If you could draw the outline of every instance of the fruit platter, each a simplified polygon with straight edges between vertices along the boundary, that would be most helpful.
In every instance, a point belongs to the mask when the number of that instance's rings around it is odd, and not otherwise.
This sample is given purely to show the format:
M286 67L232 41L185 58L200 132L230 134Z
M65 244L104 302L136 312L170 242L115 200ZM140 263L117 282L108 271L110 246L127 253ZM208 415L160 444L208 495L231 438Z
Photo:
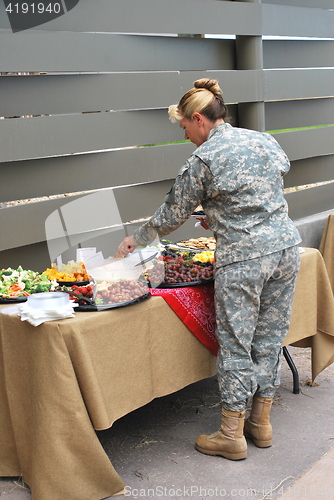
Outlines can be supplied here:
M214 250L200 250L189 247L182 248L177 245L170 245L166 244L158 259L146 270L145 275L147 280L152 288L168 288L190 286L198 284L206 283L213 280L214 266Z
M87 271L83 262L76 262L72 260L67 263L68 264L63 264L61 269L58 269L57 264L52 263L50 268L47 268L42 274L46 276L50 280L54 280L63 285L70 284L88 284L90 280L90 276L88 275Z
M68 293L71 297L72 301L76 304L74 309L78 311L93 311L121 307L143 301L150 297L147 283L143 281L139 282L131 280L118 280L114 282L104 281L98 284L92 282L86 285L59 286L58 290Z

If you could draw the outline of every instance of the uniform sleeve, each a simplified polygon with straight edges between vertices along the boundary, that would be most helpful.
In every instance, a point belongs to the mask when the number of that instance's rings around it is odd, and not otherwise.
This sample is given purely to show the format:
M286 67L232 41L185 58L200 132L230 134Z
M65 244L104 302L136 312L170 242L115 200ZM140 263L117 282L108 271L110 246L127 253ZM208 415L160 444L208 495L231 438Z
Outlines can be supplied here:
M209 179L211 173L207 166L197 157L191 157L182 168L179 173L171 190L167 193L163 204L157 210L150 219L134 232L134 238L137 243L141 245L146 245L152 242L157 236L161 238L167 235L178 228L187 220L194 210L201 202L205 196L206 191L205 186Z
M281 175L283 176L287 173L289 172L291 165L288 157L284 151L274 137L269 134L264 134L266 135L268 140L275 155L276 155L277 161L280 166Z

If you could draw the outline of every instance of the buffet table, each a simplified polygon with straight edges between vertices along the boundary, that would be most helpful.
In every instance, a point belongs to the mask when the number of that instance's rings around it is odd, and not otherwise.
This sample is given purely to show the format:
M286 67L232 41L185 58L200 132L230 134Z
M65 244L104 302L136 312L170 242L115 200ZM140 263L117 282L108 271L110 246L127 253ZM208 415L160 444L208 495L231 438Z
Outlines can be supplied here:
M301 265L297 280L291 319L290 328L283 345L291 345L299 347L312 347L312 381L328 366L334 362L334 298L325 263L320 252L316 249L306 247L301 255Z
M109 428L115 420L158 397L169 394L197 381L215 374L215 357L189 329L161 296L154 296L145 301L122 308L96 312L77 312L74 318L44 323L37 327L21 321L17 315L0 314L0 476L21 476L31 489L34 500L98 500L120 492L125 485L114 469L99 441L95 431ZM312 347L312 370L313 378L334 360L334 299L321 253L314 249L307 249L301 255L301 269L299 274L290 330L285 340L285 345L303 343Z
M320 244L319 250L323 257L327 270L328 275L330 280L333 292L334 292L334 213L329 215L327 219L326 223Z
M0 441L0 476L21 476L33 491L33 500L92 500L105 498L123 489L124 484L113 468L94 431L109 428L115 420L158 397L174 392L194 382L215 374L215 358L183 324L161 297L151 297L146 301L123 308L104 311L76 313L75 318L45 323L36 328L14 315L0 314Z

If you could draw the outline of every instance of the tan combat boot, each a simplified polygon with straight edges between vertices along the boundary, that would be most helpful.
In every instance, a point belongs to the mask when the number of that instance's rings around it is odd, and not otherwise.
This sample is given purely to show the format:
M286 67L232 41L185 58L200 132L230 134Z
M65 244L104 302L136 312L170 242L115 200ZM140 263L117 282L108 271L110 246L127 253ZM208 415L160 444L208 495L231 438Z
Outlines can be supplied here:
M252 440L257 447L264 448L272 446L272 427L270 423L270 413L273 400L272 398L264 398L254 396L250 416L246 419L244 429L244 435Z
M231 460L239 460L247 458L247 443L243 433L245 415L245 411L239 412L234 412L223 409L222 412L222 421L220 429L216 432L210 435L201 435L197 438L195 447L199 451L205 454L212 455L219 455Z

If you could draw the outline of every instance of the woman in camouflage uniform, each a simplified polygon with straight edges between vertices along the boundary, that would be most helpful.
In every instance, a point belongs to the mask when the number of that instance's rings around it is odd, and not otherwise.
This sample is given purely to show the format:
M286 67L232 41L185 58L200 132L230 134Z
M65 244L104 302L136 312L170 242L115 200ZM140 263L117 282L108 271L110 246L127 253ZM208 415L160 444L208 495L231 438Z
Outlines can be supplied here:
M123 254L133 251L136 246L149 244L156 236L163 237L176 229L187 220L198 205L202 205L207 218L203 225L212 230L216 239L215 300L217 327L216 335L220 346L217 359L217 372L222 404L222 425L215 434L199 436L196 441L197 451L212 455L219 455L236 461L247 457L246 435L259 447L267 447L272 445L272 428L270 422L270 412L274 394L279 384L282 344L288 330L296 278L299 267L299 234L289 217L287 205L284 197L283 178L290 168L289 160L274 138L268 134L234 127L226 122L227 111L218 82L214 80L201 79L183 96L178 104L169 107L170 120L178 122L185 132L185 138L190 140L198 147L181 169L172 188L162 204L151 218L119 245L119 252ZM246 404L253 397L250 417L245 421Z

